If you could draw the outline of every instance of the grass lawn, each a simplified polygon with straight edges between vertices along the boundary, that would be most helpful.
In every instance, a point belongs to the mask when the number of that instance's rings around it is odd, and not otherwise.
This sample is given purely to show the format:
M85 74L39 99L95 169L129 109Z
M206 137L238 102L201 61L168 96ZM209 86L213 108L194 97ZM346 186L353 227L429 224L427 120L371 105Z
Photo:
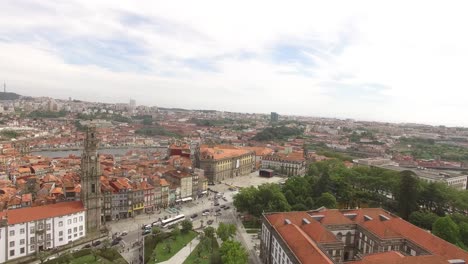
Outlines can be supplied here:
M211 251L208 249L203 250L200 255L200 257L198 257L198 251L201 244L199 243L196 248L192 250L191 254L189 256L184 262L183 264L196 264L194 263L203 264L209 264L210 262ZM215 253L219 251L219 247L218 243L215 238L213 245L213 252ZM198 258L198 263L197 261Z
M87 264L98 263L109 264L114 263L104 258L100 257L97 258L97 260L94 260L94 256L90 255L86 255L72 260L70 263L73 264Z
M197 236L197 232L191 231L190 232L186 234L182 234L182 233L174 239L175 238L168 238L161 242L157 244L155 249L157 262L161 262L165 261L169 259L174 255L181 249L184 247ZM154 252L151 258L151 260L147 263L154 263ZM171 248L170 252L168 251L167 246L167 241L169 241L170 247Z

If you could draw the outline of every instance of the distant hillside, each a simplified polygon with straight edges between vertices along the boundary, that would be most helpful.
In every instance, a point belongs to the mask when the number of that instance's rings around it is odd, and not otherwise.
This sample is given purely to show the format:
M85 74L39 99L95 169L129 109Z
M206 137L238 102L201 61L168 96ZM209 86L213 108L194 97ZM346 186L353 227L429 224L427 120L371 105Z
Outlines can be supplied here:
M20 95L16 94L17 93L6 92L6 93L4 92L0 92L0 100L15 100L19 99Z

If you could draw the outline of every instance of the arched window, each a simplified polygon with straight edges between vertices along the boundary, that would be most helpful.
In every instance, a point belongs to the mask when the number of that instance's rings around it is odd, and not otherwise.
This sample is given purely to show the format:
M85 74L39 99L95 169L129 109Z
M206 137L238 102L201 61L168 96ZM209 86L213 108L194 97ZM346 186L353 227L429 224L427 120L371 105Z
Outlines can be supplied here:
M338 240L342 240L342 236L343 236L341 232L339 232L339 234L338 232L336 236Z

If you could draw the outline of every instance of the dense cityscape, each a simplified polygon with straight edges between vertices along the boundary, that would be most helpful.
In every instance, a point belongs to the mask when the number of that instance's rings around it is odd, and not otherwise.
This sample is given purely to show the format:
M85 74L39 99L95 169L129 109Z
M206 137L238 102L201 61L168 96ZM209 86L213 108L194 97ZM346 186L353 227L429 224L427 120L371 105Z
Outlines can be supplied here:
M114 104L22 96L4 91L1 103L0 207L1 211L0 262L17 263L89 263L93 261L125 263L448 263L464 263L468 256L468 196L466 191L468 170L468 128L403 124L286 115L226 112L211 110L190 110L142 106L132 99L127 103Z

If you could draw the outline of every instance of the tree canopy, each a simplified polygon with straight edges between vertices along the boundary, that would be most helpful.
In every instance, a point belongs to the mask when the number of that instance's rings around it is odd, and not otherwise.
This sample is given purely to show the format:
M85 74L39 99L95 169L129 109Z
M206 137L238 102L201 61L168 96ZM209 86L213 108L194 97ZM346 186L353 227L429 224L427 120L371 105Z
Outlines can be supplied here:
M223 264L244 264L248 263L248 254L246 250L240 243L240 242L230 240L223 242L223 243L220 248L221 257Z

